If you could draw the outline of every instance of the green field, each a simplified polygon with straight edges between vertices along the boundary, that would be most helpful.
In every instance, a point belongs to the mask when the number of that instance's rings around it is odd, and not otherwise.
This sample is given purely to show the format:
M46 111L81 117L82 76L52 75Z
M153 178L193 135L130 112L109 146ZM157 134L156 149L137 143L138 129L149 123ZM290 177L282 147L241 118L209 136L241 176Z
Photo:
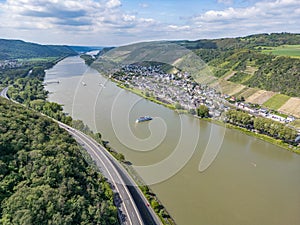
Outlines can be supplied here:
M300 128L300 119L298 119L292 122L291 122L290 126L291 125L297 128Z
M60 57L42 57L38 58L30 58L22 59L18 59L18 61L23 62L42 62L53 61L59 58Z
M277 110L285 103L290 99L290 97L286 95L280 94L276 94L278 95L275 95L269 99L264 103L263 104L264 106L272 109Z
M287 56L295 58L300 58L300 45L281 45L283 46L273 47L259 47L261 48L263 53L269 53L280 56Z

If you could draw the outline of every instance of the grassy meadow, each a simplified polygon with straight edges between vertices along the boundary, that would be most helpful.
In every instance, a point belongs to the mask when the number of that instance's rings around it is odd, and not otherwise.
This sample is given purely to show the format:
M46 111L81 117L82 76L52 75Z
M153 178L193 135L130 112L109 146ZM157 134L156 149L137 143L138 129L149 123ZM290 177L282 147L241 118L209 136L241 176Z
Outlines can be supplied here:
M272 109L277 110L287 102L290 98L289 96L281 94L276 94L278 95L275 95L269 99L265 102L263 104L264 106Z
M295 58L300 58L300 45L281 45L283 46L273 47L261 47L263 53L269 53L280 56L287 56Z

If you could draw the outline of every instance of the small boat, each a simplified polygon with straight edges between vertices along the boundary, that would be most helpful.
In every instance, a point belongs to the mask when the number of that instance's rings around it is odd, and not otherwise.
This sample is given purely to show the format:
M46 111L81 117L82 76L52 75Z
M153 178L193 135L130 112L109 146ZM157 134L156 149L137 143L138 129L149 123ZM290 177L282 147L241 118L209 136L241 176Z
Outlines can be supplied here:
M86 83L84 82L81 83L83 84L81 85L86 86Z
M148 116L142 116L144 117L139 117L136 121L136 123L148 121L152 120L152 117Z

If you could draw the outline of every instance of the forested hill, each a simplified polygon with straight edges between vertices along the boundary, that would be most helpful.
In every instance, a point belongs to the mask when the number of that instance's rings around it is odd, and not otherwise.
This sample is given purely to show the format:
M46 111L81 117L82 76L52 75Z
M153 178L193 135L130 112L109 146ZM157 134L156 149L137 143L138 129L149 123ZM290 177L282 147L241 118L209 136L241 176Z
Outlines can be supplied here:
M14 40L0 39L0 60L16 59L33 58L57 57L61 57L65 56L76 55L77 53L72 48L68 46L52 45L41 45L33 43L21 41L22 40Z
M256 34L243 37L211 39L204 39L193 41L184 40L176 41L170 41L170 43L179 45L191 50L202 60L207 63L214 75L221 80L223 91L227 94L234 93L241 94L245 97L241 91L245 92L250 96L248 89L253 88L249 91L257 91L260 89L271 91L287 95L291 97L300 97L300 34L286 33L272 33L270 34ZM111 52L110 56L121 57L117 54L123 54L126 60L132 61L145 58L144 51L147 51L147 58L157 56L157 49L153 48L144 50L138 42L137 44L121 47L119 51ZM101 52L103 54L111 49L104 48ZM160 52L161 56L165 53ZM240 90L243 85L244 89ZM131 52L125 54L126 51Z
M221 79L248 87L261 89L275 92L285 94L292 97L300 97L300 34L282 33L274 33L272 34L259 34L235 38L225 38L208 40L186 41L180 41L174 42L194 51L203 61L209 65L215 76Z
M194 41L189 41L185 40L181 41L174 41L174 43L181 45L189 49L212 49L227 50L231 50L241 48L245 48L249 49L261 46L269 46L274 47L282 45L300 45L300 34L284 33L273 33L271 34L257 34L251 35L244 37L231 38L209 39L202 39Z
M117 210L113 203L113 194L108 184L100 173L94 167L89 165L81 154L81 148L71 136L50 119L0 97L0 224L21 224L25 225L38 224L101 224L106 225L118 224L117 215Z

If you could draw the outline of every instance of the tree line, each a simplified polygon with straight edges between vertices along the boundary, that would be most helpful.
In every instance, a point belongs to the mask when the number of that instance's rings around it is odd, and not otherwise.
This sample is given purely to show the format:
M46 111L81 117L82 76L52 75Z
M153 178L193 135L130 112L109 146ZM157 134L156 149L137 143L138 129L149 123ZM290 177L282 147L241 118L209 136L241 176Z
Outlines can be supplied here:
M286 126L286 125L268 118L260 117L255 117L244 112L236 110L229 110L226 114L226 122L251 130L254 130L262 134L264 134L283 141L289 143L294 143L295 139L297 136L297 132L293 129Z
M48 116L66 124L75 128L92 137L101 144L105 146L108 151L117 159L120 161L125 161L125 158L123 154L118 152L113 149L108 145L107 141L102 140L100 133L95 133L86 125L82 121L78 120L74 120L63 112L63 107L59 104L54 102L50 102L46 100L48 93L49 92L45 91L42 82L45 74L44 70L39 70L39 73L33 73L28 77L16 79L14 84L9 88L8 93L9 97L10 97L16 101L22 103L28 107L43 113Z
M83 158L81 154L81 148L70 135L50 119L43 116L31 110L15 104L4 99L0 98L0 194L0 224L7 224L118 224L117 214L117 210L113 203L113 194L108 184L103 176L92 166L87 163Z
M72 48L68 46L50 45L43 45L32 43L26 42L19 40L0 39L0 60L15 59L33 58L56 57L63 57L77 54Z
M117 210L113 203L113 194L108 184L95 166L91 166L86 163L94 163L88 154L76 144L74 140L49 119L45 118L30 110L23 107L19 107L10 102L0 99L3 103L0 112L0 166L2 174L0 180L4 179L6 185L2 186L0 181L1 204L0 215L0 224L101 224L118 224ZM101 144L106 144L108 149L118 160L125 160L124 156L109 148L106 142L101 139L101 134L92 132L82 121L74 120L65 114L61 105L46 100L48 92L44 90L43 81L45 74L44 70L48 68L49 62L41 65L32 65L21 73L17 72L18 68L12 69L15 75L10 82L14 84L9 88L9 96L28 107L34 109L60 121L72 126L91 136ZM14 192L24 180L12 181L11 177L24 177L19 171L29 174L39 169L31 167L38 162L43 169L37 174L44 177L38 179L33 176L25 177L32 186L26 186L18 192ZM18 156L19 152L26 158L26 164L13 161ZM26 167L8 173L10 166L22 164ZM36 154L35 149L39 150L37 157L30 159L31 154ZM29 199L33 199L31 205L26 208ZM7 115L7 120L2 120L2 115ZM22 128L24 120L28 129ZM19 203L13 208L14 201ZM9 132L9 129L17 133ZM86 167L86 171L80 170ZM81 165L75 164L74 160ZM56 186L49 185L54 183Z

